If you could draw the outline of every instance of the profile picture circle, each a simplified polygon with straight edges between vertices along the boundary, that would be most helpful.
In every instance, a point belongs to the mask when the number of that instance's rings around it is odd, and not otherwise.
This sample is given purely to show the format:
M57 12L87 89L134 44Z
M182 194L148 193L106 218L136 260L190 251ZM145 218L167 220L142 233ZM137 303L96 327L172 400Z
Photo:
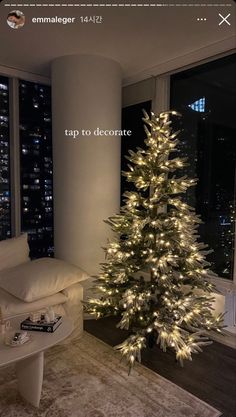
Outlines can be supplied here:
M18 10L14 10L10 12L7 17L7 24L13 29L18 29L23 27L25 23L25 17L24 13Z

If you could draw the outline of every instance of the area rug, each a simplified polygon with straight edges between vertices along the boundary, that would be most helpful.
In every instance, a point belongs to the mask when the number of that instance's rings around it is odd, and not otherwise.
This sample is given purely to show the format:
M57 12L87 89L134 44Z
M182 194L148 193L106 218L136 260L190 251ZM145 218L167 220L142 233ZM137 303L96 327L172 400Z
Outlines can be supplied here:
M2 369L0 373L0 417L7 417L149 417L219 417L221 413L209 405L150 370L141 365L136 365L130 376L128 376L126 364L120 361L120 354L104 343L84 331L82 339L75 339L65 346L55 346L46 353L45 370L42 396L39 409L34 408L21 399L17 391L17 385L13 367Z

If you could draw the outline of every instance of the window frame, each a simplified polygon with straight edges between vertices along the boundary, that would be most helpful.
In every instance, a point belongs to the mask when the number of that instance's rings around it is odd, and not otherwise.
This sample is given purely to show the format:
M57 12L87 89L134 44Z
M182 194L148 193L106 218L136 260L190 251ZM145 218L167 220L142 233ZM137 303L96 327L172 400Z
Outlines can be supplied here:
M21 179L20 172L20 146L19 111L19 80L21 80L43 84L49 86L51 85L51 81L49 78L6 67L0 66L0 75L8 78L9 82L9 124L10 146L10 178L11 200L11 237L18 237L21 233L21 190L20 183Z
M20 180L19 169L20 171L19 156L19 117L17 104L19 100L19 92L18 85L19 79L41 83L47 85L51 85L50 78L7 67L0 65L0 75L4 76L9 78L9 109L10 131L10 162L11 184L11 196L12 202L11 207L11 216L12 236L18 236L20 233L20 187L18 183ZM205 63L211 62L235 53L235 49L224 50L207 57L200 53L198 55L197 60L193 59L192 63L186 65L180 66L179 58L172 61L172 69L156 76L146 77L144 80L133 85L127 85L123 87L127 89L130 88L129 94L123 95L123 107L142 102L144 98L143 84L150 87L147 95L145 93L145 100L152 99L153 111L157 112L170 109L170 76L177 73L185 70L194 68ZM231 293L236 293L236 250L234 250L233 280L226 279L219 276L217 278L209 275L209 278L224 295ZM235 236L234 247L236 240L236 227L235 230Z
M149 93L149 99L152 100L152 107L154 112L158 113L161 111L170 110L170 76L186 70L195 68L203 64L220 59L235 53L234 49L223 53L212 56L207 59L201 60L188 65L181 68L179 67L164 74L153 77L150 80L151 85L150 86L151 93ZM234 249L233 272L233 279L231 280L218 276L216 277L209 274L208 278L224 296L230 293L236 293L236 227L235 229ZM145 80L135 84L133 90L131 86L125 87L130 90L129 93L124 95L123 106L124 107L142 102L143 96L143 83L147 84L147 80ZM131 100L129 96L132 96Z

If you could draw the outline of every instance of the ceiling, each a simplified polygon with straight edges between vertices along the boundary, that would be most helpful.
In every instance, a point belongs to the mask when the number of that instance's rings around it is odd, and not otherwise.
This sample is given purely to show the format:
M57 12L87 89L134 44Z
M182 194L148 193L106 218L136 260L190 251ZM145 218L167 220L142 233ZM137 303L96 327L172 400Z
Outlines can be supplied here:
M231 7L213 6L209 7L171 6L156 7L152 6L135 6L78 7L64 6L45 7L5 6L5 4L9 4L9 0L1 2L0 7L0 73L1 65L32 73L50 77L50 64L53 59L59 56L73 54L97 54L109 57L119 62L122 68L124 82L128 83L140 80L156 73L158 68L160 73L162 66L165 73L165 63L180 59L199 50L210 48L217 51L217 46L229 42L230 48L236 41L231 37L235 36L235 13L236 5L234 1L218 0L219 4L231 4ZM21 10L26 15L26 25L21 29L13 30L6 23L7 14L13 10ZM32 17L52 17L55 16L76 17L76 24L40 24L32 23ZM89 16L91 15L102 16L103 20L102 24L80 23L80 16ZM219 12L224 16L230 13L231 26L224 22L219 26L220 19ZM36 2L32 0L27 2L33 4L38 3L44 4L48 2ZM152 1L138 0L139 3L152 3ZM50 1L50 4L59 4L59 1ZM197 21L200 17L208 19L205 21ZM218 3L211 0L207 3ZM193 0L193 4L200 3ZM185 1L179 0L179 4Z

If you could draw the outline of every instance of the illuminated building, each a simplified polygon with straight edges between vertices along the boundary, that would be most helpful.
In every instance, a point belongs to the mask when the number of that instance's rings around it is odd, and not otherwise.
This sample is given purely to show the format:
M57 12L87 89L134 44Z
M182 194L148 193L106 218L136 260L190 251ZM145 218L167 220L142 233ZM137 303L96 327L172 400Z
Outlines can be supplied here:
M53 181L52 150L51 127L51 104L50 87L30 82L21 81L19 87L20 111L20 128L21 168L21 227L23 232L28 232L31 252L30 255L34 258L53 255Z
M10 166L9 123L9 96L8 79L4 77L0 77L0 221L0 240L10 237L11 233L10 206Z

